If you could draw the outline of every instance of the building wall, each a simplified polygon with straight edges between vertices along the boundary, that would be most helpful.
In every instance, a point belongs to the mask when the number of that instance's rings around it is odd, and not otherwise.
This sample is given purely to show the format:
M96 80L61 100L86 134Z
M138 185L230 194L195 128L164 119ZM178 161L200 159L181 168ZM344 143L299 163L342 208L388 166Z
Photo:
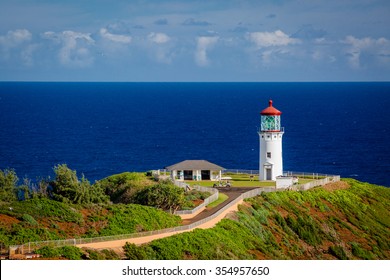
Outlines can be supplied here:
M180 181L184 181L184 170L172 170L171 173L171 179L174 180ZM221 177L221 171L216 171L210 170L210 180L212 181L214 181L219 180L217 179ZM201 170L192 170L192 180L198 181L203 179L201 176ZM182 174L183 175L178 178L175 178L180 175L178 174ZM217 174L214 174L215 173Z
M263 132L259 133L260 139L259 171L260 177L259 175L259 180L267 180L267 175L265 167L265 163L271 163L272 175L271 180L276 180L276 177L283 175L283 170L282 147L282 140L283 132ZM267 153L270 153L271 157L267 157Z

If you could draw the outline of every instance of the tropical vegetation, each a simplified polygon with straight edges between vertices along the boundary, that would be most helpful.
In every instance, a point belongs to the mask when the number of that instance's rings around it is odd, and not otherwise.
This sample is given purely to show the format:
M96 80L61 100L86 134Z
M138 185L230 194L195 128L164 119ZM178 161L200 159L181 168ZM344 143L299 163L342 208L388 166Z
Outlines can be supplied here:
M268 193L246 200L234 217L230 219L224 219L213 228L204 230L200 229L166 238L153 241L147 245L137 246L128 243L124 247L127 259L390 259L390 189L349 179L341 182L335 183L303 192L295 192L291 191Z

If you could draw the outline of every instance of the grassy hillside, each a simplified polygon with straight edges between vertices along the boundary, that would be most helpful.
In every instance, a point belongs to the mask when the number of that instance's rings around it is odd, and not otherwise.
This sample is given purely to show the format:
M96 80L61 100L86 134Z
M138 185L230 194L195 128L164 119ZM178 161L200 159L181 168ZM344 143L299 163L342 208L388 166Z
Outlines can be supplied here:
M198 230L154 241L147 245L139 247L129 244L124 247L128 259L390 259L390 189L348 179L304 192L286 192L268 193L248 200L240 207L240 211L230 219L225 219L212 229L204 230Z
M139 191L156 183L152 178L147 176L143 173L133 172L126 172L118 174L112 175L99 181L95 183L95 186L101 187L114 203L128 203L132 202L133 196Z
M113 204L113 205L106 204L85 206L69 204L59 202L45 198L36 198L24 201L4 202L0 203L0 242L6 245L15 244L21 244L33 241L85 237L104 236L154 230L175 226L180 224L180 218L154 208L138 205Z

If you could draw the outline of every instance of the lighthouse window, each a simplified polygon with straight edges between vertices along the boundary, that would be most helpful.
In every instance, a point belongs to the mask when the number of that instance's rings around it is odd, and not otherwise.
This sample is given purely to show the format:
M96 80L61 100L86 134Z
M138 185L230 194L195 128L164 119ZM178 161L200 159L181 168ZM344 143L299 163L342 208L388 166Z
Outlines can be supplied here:
M271 158L271 152L267 152L267 158Z

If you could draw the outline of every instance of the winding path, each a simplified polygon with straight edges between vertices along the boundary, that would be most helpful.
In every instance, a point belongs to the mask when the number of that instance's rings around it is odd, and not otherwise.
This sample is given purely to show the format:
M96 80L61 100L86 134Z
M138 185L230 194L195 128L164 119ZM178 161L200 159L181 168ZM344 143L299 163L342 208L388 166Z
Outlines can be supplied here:
M179 231L157 234L153 235L134 238L110 241L107 241L92 243L75 245L78 247L84 247L96 249L113 249L119 253L123 253L122 247L128 242L133 243L137 245L148 243L154 240L182 233L191 231L197 228L202 229L212 228L213 227L228 214L237 210L238 205L243 202L240 200L232 205L213 219L191 229ZM212 208L207 208L194 217L190 219L183 220L183 225L188 225L194 223L211 216L240 196L242 194L256 188L243 187L238 188L220 188L219 191L227 195L228 199L222 203Z

